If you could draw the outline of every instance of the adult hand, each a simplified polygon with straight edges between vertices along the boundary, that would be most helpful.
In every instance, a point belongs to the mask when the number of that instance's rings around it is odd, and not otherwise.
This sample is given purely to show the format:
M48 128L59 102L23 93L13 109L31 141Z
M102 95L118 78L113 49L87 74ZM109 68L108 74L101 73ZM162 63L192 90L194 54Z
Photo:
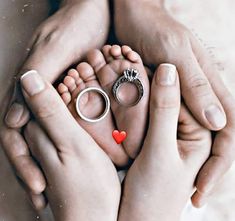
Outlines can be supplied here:
M36 70L43 75L44 78L52 82L67 68L79 60L92 48L101 46L105 41L107 36L109 23L108 8L107 0L98 1L73 0L75 1L64 1L66 2L57 13L44 22L35 32L29 44L30 52L19 74L19 76L29 70ZM8 126L13 128L24 124L26 120L23 116L19 116L22 111L25 107L20 106L13 104L7 118L6 122ZM14 99L21 104L23 98L19 95L19 90L16 90L15 96L19 96ZM93 15L90 19L87 15L91 14Z
M155 74L152 81L150 104L150 117L148 130L144 144L140 153L133 164L128 171L124 185L120 215L120 220L151 221L155 220L174 221L178 220L186 203L194 191L194 187L195 179L200 168L204 163L210 154L211 142L211 133L198 123L181 101L180 87L178 75L175 66L170 64L161 64Z
M117 220L120 196L120 184L115 167L108 156L85 131L81 128L67 108L61 98L52 85L45 81L36 72L32 72L23 76L21 80L24 94L26 101L40 125L35 122L30 122L26 127L25 135L27 142L29 142L31 152L38 161L47 179L47 187L46 192L48 199L56 220L68 221L69 220L84 220L88 221L102 220L113 221Z
M108 4L107 0L72 0L74 1L67 0L62 6L60 10L41 25L36 31L29 45L30 53L21 70L19 76L29 70L33 69L38 71L42 74L44 78L52 82L70 65L79 60L89 50L94 47L98 47L102 45L107 38L109 19ZM20 133L20 128L24 126L29 119L29 111L24 103L18 86L16 86L13 96L13 102L6 117L6 124L1 131L1 139L6 153L16 171L17 174L25 184L28 191L32 198L33 202L41 202L34 205L39 209L46 205L41 194L45 188L45 180L41 171L36 165L30 155L28 147Z
M185 103L198 121L208 129L216 131L222 130L216 134L211 156L205 164L199 174L196 185L197 187L197 192L192 199L195 206L201 206L205 202L205 198L212 193L215 185L221 178L231 165L235 157L235 138L234 134L235 128L235 104L234 99L228 91L221 80L206 51L201 44L188 29L177 21L173 19L162 5L162 1L141 1L137 0L139 7L132 1L121 0L116 2L116 32L120 41L131 46L140 53L146 64L172 63L176 65L179 73L181 84L181 90ZM128 33L135 33L133 36Z

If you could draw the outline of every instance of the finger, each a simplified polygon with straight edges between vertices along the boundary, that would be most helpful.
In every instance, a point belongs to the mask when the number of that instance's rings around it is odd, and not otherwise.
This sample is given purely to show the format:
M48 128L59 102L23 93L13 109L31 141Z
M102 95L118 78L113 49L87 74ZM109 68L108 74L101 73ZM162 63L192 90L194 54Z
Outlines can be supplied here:
M17 129L23 127L28 121L30 117L29 111L25 105L18 102L14 102L10 107L10 108L6 116L5 121L5 122L8 127Z
M220 73L217 66L212 62L212 60L207 52L203 47L199 41L196 40L198 39L192 38L191 41L192 49L197 59L197 60L208 79L213 90L220 101L226 113L226 107L224 103L224 99L227 98L231 99L232 95L228 89L225 85L220 75ZM231 106L229 103L227 105Z
M83 137L88 136L77 123L56 91L50 84L43 80L41 76L35 71L31 71L26 74L22 76L21 81L22 86L26 100L32 111L38 121L44 128L48 134L50 138L54 142L56 147L61 148L60 151L67 151L67 149L63 149L68 145L76 141L76 146L78 137L73 135L79 131L81 146L85 145L85 141L83 144Z
M55 170L58 164L59 160L56 148L45 133L41 128L36 122L30 121L27 125L24 133L25 135L26 140L30 148L30 150L35 159L38 161L42 168L43 170L46 177L47 175L48 174L44 172L46 171L51 170Z
M193 198L195 202L199 202L199 200L202 205L211 194L214 190L215 184L219 182L224 174L225 174L230 167L235 158L235 150L234 145L235 141L234 137L235 131L235 102L234 98L226 87L220 76L219 71L212 62L207 62L211 60L208 55L202 47L197 46L201 44L194 39L191 40L193 49L198 56L199 63L200 63L210 82L214 91L222 104L228 119L226 127L220 132L216 135L213 147L212 148L212 156L203 167L199 175L197 180L197 184L198 190ZM205 176L206 173L209 176Z
M23 94L22 96L21 88L19 82L15 82L15 84L11 101L11 105L6 115L5 120L6 125L11 128L20 128L24 126L28 121L30 117L30 115L27 107L24 101Z
M178 121L180 105L180 92L178 75L175 66L170 64L161 64L158 69L153 79L152 84L150 104L150 124L149 133L155 133L149 136L156 137L159 146L163 146L172 152L172 145L177 146L176 143L177 137L176 137ZM176 149L173 150L176 152ZM163 150L166 151L166 149Z
M180 113L179 117L177 133L178 141L180 140L185 142L180 142L180 145L178 142L178 147L180 152L184 159L185 163L188 163L188 165L193 165L194 169L195 167L195 171L197 174L202 165L208 158L210 154L211 150L212 143L211 138L211 132L200 124L193 116L192 114L182 101L181 106ZM187 142L184 141L190 141L191 145Z
M37 211L41 211L46 208L47 204L47 200L45 196L42 194L37 195L32 193L30 193L29 196L33 206Z
M197 201L203 201L207 198L212 194L217 183L219 183L223 176L228 171L232 164L235 158L235 150L234 146L235 140L234 133L235 135L235 130L228 126L220 132L216 136L212 150L212 155L204 165L198 175L196 183L197 191L196 195ZM202 204L202 202L199 203Z
M31 158L27 145L19 132L15 130L3 127L1 129L1 133L0 133L2 145L6 154L8 158L12 164L18 176L33 193L38 194L42 193L45 189L46 185L46 182L44 177L41 171L35 163L33 159Z
M25 185L25 183L20 179L18 179L18 181L23 188L25 190L28 197L34 208L39 211L43 210L47 205L47 200L46 196L42 193L38 194L33 193L30 189L29 190L27 185Z
M179 73L180 77L182 94L184 98L186 104L190 110L199 122L207 128L211 130L219 130L223 128L226 124L226 116L223 108L219 100L213 90L205 74L201 68L192 51L190 56L184 59L182 59L178 62L177 66Z

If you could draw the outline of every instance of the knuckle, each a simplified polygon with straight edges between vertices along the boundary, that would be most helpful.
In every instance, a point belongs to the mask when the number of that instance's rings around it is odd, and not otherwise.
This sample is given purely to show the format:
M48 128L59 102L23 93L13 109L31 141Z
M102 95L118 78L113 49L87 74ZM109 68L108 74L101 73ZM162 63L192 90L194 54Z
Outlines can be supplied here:
M8 158L11 162L14 162L14 160L16 157L24 155L28 153L28 149L24 141L23 141L21 136L18 132L18 131L13 130L8 134L7 135L2 142L3 142L3 148Z
M31 102L34 104L33 107L33 112L38 118L43 119L48 119L60 114L62 112L61 107L62 109L60 101L56 98L58 98L56 94L53 92L55 92L53 88L49 86L44 90L44 91L39 94L35 96Z
M152 107L156 109L174 109L178 108L180 102L178 98L175 96L164 96L157 98L153 98L152 101Z
M205 79L201 78L194 78L191 85L192 88L196 88L207 87L210 85L208 83Z
M179 61L178 57L182 57L178 55L181 54L184 56L185 52L189 52L191 49L191 44L188 32L186 28L182 27L181 27L177 29L179 30L168 30L168 29L162 32L160 38L158 37L160 36L156 36L156 39L159 39L161 47L161 53L157 53L159 54L159 58L158 59L162 62L170 62L175 63L179 62Z
M180 49L188 47L189 43L190 43L188 35L188 31L186 29L182 28L175 32L169 31L163 35L163 37L165 44L166 44L172 48L179 49L180 47Z
M2 138L2 141L4 145L2 146L6 147L11 146L12 143L17 140L17 133L16 131L12 129L13 130L9 130L4 133L1 138Z
M64 32L62 32L56 27L55 29L50 32L46 35L44 35L43 42L43 44L48 45L64 45Z
M51 31L51 25L47 24L49 23L45 21L46 22L44 22L38 26L38 27L34 33L36 35L40 37L38 38L41 38L46 35Z
M53 117L58 113L59 109L58 105L53 104L47 105L43 104L45 105L43 105L37 108L39 109L35 110L35 114L38 118L43 119L49 119Z
M186 88L182 88L182 91L186 93L190 92L198 96L204 96L208 95L211 91L211 87L207 79L202 77L198 75L192 75L188 80Z
M44 38L45 43L50 44L57 41L59 37L58 33L55 31L54 31L50 33Z
M35 44L33 45L38 47L41 46L51 45L55 45L61 42L62 44L63 42L62 37L63 37L62 33L59 31L57 27L56 27L52 30L48 30L47 26L43 26L38 30L36 31L37 35L36 33L37 38Z
M222 171L226 172L231 166L234 160L232 156L234 156L234 154L231 155L229 154L225 156L221 154L219 155L215 155L215 160L217 161L216 163L220 165L221 165L222 169L221 167L221 171Z
M45 21L43 22L36 28L35 33L35 34L46 33L47 33L47 25Z

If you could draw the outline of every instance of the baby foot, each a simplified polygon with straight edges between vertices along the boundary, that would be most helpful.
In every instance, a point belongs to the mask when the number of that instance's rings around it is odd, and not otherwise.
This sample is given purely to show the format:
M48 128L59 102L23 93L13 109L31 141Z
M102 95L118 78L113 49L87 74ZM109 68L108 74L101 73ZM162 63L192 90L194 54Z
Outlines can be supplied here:
M125 166L128 161L128 157L124 150L122 146L117 144L113 139L112 132L115 128L110 111L104 119L98 122L94 123L90 123L85 121L81 119L77 113L76 108L76 99L79 93L86 88L91 87L95 87L100 88L99 82L98 82L94 71L90 64L83 62L78 65L76 69L71 69L67 75L64 79L63 83L59 84L58 89L59 94L60 93L61 97L78 123L89 133L105 152L106 152L116 165L121 166ZM104 107L102 99L98 93L89 93L84 94L81 98L80 103L80 109L83 114L84 115L89 118L95 118L100 115L104 111Z
M112 46L108 45L103 47L102 52L98 50L94 50L88 53L88 60L91 65L96 73L102 88L108 93L111 101L111 107L116 123L118 130L127 132L127 137L123 145L125 150L129 157L134 159L137 155L142 145L143 139L145 135L147 116L148 111L149 91L149 82L146 70L139 55L135 52L128 46L123 46L121 47L117 45ZM142 98L139 103L134 106L128 107L117 102L112 93L112 89L113 85L118 78L122 75L124 70L129 68L136 69L139 73L139 78L143 85L144 90L144 94ZM132 84L123 84L119 90L118 95L124 102L131 103L138 97L138 92L136 91L136 87Z

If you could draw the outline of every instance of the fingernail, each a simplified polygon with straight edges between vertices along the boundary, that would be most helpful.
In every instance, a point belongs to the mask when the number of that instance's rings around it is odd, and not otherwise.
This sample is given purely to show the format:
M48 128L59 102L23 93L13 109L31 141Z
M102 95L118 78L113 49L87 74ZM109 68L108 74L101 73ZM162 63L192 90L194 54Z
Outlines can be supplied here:
M40 76L35 70L32 70L25 73L25 74L21 76L21 84L23 88L29 96L32 96L37 94L44 90L45 86L45 84L41 77Z
M215 105L211 105L210 107L206 109L205 114L205 115L207 119L213 127L218 128L218 129L223 128L226 124L226 118L224 114L219 107Z
M170 86L175 85L176 79L176 66L171 64L161 64L158 69L156 80L158 81L156 83L161 85L164 86Z
M5 118L6 123L10 126L10 125L14 125L17 124L17 121L18 123L24 111L24 109L22 105L17 103L13 103Z

